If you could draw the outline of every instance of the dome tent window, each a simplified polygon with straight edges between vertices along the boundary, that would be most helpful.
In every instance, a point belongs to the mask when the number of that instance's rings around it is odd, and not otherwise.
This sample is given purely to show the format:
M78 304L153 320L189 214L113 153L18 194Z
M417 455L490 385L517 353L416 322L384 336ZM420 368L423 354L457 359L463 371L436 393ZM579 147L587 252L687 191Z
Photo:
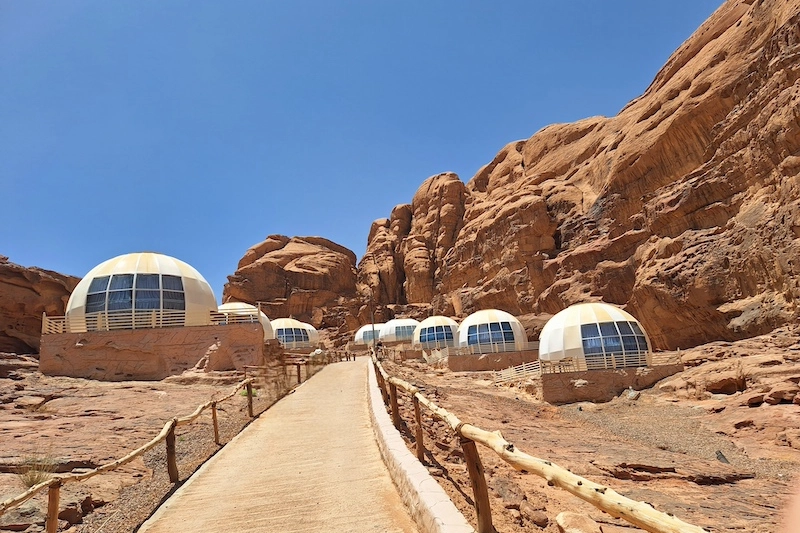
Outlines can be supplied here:
M381 328L378 340L384 343L397 343L410 341L413 339L415 331L420 322L410 318L396 318L390 320L384 324Z
M93 279L86 296L86 313L140 310L156 310L160 309L185 310L185 297L182 280L179 276L152 274L116 274L111 276L104 276Z
M417 326L411 325L405 325L403 326L397 326L395 329L395 336L398 340L407 339L411 339Z
M363 340L366 342L370 342L377 339L379 336L379 331L375 331L367 329L363 334Z
M469 325L467 333L467 345L488 344L496 344L515 343L514 334L510 322L502 321L504 322L494 322L486 324Z
M421 329L420 336L420 343L425 344L433 344L438 342L440 343L448 341L452 342L454 338L453 331L450 327L446 327L441 325L426 327Z
M615 322L587 323L581 325L581 331L583 348L586 359L587 366L592 367L593 363L604 364L604 356L612 356L620 361L616 363L621 364L623 354L628 363L642 364L646 364L646 357L649 350L647 340L638 323L631 321L619 321Z
M300 328L278 328L276 334L277 339L282 343L309 343L309 334L307 330Z

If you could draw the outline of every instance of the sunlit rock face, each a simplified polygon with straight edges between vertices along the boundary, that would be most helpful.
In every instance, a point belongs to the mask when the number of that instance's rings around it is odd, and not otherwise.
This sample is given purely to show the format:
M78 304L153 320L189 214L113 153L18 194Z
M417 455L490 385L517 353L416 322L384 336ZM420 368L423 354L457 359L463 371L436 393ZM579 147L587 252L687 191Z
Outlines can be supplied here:
M39 349L43 313L52 316L63 316L70 294L80 280L78 278L35 267L27 268L10 262L6 256L0 256L0 352L19 353L37 353Z
M321 237L289 237L271 234L266 240L251 247L240 261L237 269L224 287L223 302L236 301L254 304L261 301L263 311L272 318L292 317L312 323L316 328L324 324L325 309L340 305L356 296L355 253L341 246Z
M359 287L370 287L382 304L430 304L433 313L464 316L480 308L495 307L515 314L554 313L574 303L597 300L622 305L645 325L656 348L688 347L714 339L732 340L760 334L797 319L800 237L800 61L800 0L727 1L670 58L647 90L613 117L593 117L575 123L550 125L528 139L509 143L465 185L451 172L426 179L410 203L398 206L388 219L376 221L369 232L368 253L359 265Z

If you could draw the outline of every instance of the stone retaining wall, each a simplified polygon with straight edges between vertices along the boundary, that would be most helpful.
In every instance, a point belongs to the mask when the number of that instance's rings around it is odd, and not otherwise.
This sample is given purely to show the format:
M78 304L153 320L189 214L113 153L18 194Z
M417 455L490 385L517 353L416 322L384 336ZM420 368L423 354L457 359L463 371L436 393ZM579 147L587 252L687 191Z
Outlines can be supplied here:
M647 388L664 378L684 370L682 364L662 365L664 366L630 368L542 374L536 383L525 387L527 391L542 400L552 404L561 404L585 401L598 402L609 401L630 387L636 390Z
M40 351L40 371L47 375L59 375L111 381L134 380L159 380L197 366L209 371L216 370L242 370L244 365L260 365L263 352L263 330L260 324L247 323L218 326L203 326L54 334L42 335Z
M493 353L487 354L461 355L450 354L448 358L448 368L452 371L498 371L524 363L538 360L538 350L525 350L527 351Z

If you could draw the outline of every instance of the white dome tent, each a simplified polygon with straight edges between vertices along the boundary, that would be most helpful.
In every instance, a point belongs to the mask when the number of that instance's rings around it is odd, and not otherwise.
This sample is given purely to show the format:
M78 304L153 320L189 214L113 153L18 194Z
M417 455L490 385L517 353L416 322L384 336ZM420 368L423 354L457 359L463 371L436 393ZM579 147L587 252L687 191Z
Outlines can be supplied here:
M613 305L598 302L572 305L553 316L544 327L540 336L539 359L544 362L558 362L571 359L578 368L595 369L646 366L651 355L651 347L648 337L638 321L632 315Z
M363 345L367 346L373 344L373 337L376 343L380 334L381 328L385 323L375 323L374 325L370 323L359 328L355 334L353 343L357 345ZM373 335L373 326L374 328L374 338Z
M527 350L528 345L527 336L524 328L517 318L506 312L495 309L488 309L475 312L464 319L458 329L458 347L470 349L474 353L485 353L519 351Z
M409 318L401 318L387 321L381 328L379 336L379 340L384 343L391 342L389 343L408 341L413 339L415 329L419 325L419 321Z
M319 335L316 329L309 324L290 318L279 318L271 321L271 325L279 342L287 349L294 349L317 348Z
M270 321L266 314L254 305L241 302L228 302L219 306L218 311L226 316L231 315L252 315L257 314L259 322L263 329L264 333L263 337L264 341L277 338L276 337Z
M122 329L139 329L207 325L211 324L211 313L217 311L216 299L210 286L200 273L188 264L172 257L157 253L143 252L117 256L102 263L88 272L72 292L66 308L66 329L71 332Z
M420 322L415 330L412 345L424 348L437 348L452 347L456 346L458 323L449 317L437 315L429 317Z

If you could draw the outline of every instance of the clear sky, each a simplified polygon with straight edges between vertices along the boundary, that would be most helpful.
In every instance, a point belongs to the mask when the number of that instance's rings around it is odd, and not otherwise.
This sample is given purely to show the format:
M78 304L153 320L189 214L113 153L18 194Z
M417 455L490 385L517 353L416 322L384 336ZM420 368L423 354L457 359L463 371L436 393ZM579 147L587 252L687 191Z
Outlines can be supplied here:
M136 251L155 251L174 256L199 269L221 300L223 285L247 249L271 234L324 236L363 255L371 221L388 216L395 205L408 202L427 176L453 170L466 182L508 142L527 138L546 125L598 115L613 116L632 99L642 94L671 54L722 4L722 0L217 0L0 0L0 252L13 262L79 276L110 257Z

